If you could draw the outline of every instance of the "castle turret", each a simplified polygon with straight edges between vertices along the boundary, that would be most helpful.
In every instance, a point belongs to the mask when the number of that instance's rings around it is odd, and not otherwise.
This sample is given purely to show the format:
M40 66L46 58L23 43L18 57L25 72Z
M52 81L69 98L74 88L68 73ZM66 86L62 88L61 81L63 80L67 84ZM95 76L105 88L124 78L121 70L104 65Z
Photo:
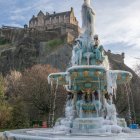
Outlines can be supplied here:
M28 27L28 25L26 23L24 26L24 29L27 29Z
M40 10L40 11L37 16L37 17L42 16L42 17L45 16L43 12Z

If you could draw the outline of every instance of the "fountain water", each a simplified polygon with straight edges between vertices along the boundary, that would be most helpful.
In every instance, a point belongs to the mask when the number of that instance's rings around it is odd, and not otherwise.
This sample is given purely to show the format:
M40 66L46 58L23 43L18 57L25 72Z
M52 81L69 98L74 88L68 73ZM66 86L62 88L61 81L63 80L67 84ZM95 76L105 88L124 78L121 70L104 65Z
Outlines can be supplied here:
M108 58L105 54L103 47L100 43L98 35L95 35L94 20L95 22L95 13L92 8L90 4L90 0L84 0L84 3L82 7L82 19L83 23L82 25L83 33L76 39L73 47L71 63L71 67L66 70L68 71L61 73L53 73L48 76L48 80L51 85L55 83L57 85L64 85L66 89L69 93L67 99L65 110L65 118L59 118L52 129L22 130L7 132L4 133L5 139L8 138L20 140L22 139L26 140L31 139L44 140L42 139L51 140L57 139L62 140L84 140L88 139L103 140L112 140L112 138L118 140L124 140L131 139L129 135L121 132L130 132L130 131L126 124L125 119L121 118L117 118L117 114L115 104L114 106L112 97L116 95L117 84L122 84L126 83L130 81L132 77L132 73L125 71L113 70L109 70L109 63Z

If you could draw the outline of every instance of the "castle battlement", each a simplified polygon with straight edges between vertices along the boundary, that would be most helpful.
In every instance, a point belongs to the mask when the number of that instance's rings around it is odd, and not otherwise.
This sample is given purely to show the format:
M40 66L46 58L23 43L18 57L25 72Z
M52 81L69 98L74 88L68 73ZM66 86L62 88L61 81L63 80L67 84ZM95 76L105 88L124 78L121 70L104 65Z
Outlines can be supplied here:
M106 52L108 56L110 59L120 63L124 63L125 53L123 52L120 54L116 54L111 52L111 50L109 50Z

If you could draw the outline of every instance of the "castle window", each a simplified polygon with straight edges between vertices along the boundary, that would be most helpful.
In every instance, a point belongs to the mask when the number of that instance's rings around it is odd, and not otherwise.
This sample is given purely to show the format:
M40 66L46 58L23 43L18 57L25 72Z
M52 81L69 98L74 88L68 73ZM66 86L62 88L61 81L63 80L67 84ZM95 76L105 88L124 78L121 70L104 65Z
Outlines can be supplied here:
M54 25L56 21L56 17L54 17L53 17L52 22Z
M59 23L59 17L56 17L56 22Z
M49 24L50 21L49 20L45 20L45 25Z
M52 19L50 16L50 24L52 20Z
M64 23L66 23L66 15L64 15Z
M58 18L58 22L60 23L61 22L60 19L60 15Z
M61 24L64 20L64 17L62 16L63 15L59 16L59 21Z
M37 25L37 21L35 21L35 25Z

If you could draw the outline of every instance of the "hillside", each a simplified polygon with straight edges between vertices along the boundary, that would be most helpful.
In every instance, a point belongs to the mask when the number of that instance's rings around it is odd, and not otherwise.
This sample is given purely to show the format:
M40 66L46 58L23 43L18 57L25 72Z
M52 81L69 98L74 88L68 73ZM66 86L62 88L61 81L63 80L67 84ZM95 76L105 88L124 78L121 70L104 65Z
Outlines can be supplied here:
M66 69L69 65L70 60L72 51L72 46L67 43L64 37L52 38L49 40L44 40L38 39L35 37L24 36L23 39L15 43L10 43L8 42L0 45L0 72L2 72L5 76L10 70L14 70L14 69L22 71L25 69L30 67L36 64L50 64L54 67L59 69L61 71L65 71ZM111 52L107 52L111 66L112 69L117 70L124 70L129 71L133 74L133 78L130 84L132 91L134 102L134 103L130 102L131 111L132 113L135 107L135 109L136 115L139 120L140 117L140 107L136 105L140 102L139 96L140 86L139 88L140 82L140 80L134 71L124 64L123 60L124 58L124 54L118 55L112 54ZM127 119L128 111L128 104L127 100L128 96L125 92L126 92L126 90L123 85L118 87L118 93L117 98L115 102L117 104L117 108L118 112L122 115L119 116L124 116L124 114ZM131 101L132 99L133 98L129 95Z
M123 70L128 71L132 73L133 77L130 83L130 87L132 92L132 97L129 92L130 104L131 114L133 117L133 113L132 113L134 109L132 108L135 108L136 115L137 119L137 121L140 121L140 106L138 106L138 105L140 101L139 95L140 93L140 79L136 73L130 68L121 61L118 61L114 58L116 57L112 57L115 55L112 55L108 54L109 60L111 64L112 69L117 70ZM128 110L128 103L125 102L129 102L127 101L128 99L128 95L126 94L127 90L125 87L125 85L122 85L118 87L118 92L122 92L121 93L124 94L123 98L121 102L118 103L121 103L116 105L118 105L118 109L121 109L122 107L122 105L124 105L126 103L127 110ZM119 93L118 93L119 96L121 94ZM127 114L128 116L128 112L126 112ZM120 56L119 57L120 59ZM128 86L127 87L128 89Z

